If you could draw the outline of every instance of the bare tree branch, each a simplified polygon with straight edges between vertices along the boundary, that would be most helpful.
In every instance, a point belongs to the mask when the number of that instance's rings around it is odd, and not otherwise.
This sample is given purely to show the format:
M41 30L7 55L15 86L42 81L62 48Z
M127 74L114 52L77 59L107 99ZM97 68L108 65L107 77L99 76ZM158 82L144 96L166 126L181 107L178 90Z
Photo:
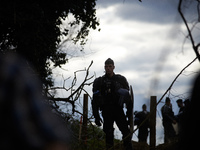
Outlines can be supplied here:
M200 61L200 55L198 51L198 49L200 42L196 47L195 44L194 40L192 34L192 33L190 29L186 19L183 13L182 12L181 5L182 7L182 0L179 0L178 9L178 11L187 29L189 38L190 38L191 43L194 51L199 61Z
M72 81L71 86L68 88L65 87L65 82L70 78L64 79L64 81L63 86L59 87L53 87L48 90L63 90L67 91L71 90L71 94L66 98L55 97L48 92L48 99L54 101L54 102L59 101L67 102L71 104L72 106L72 112L75 113L73 112L77 112L79 111L75 110L75 102L79 99L80 95L82 92L83 91L87 93L88 93L84 88L85 84L86 85L90 86L93 82L89 82L89 84L88 81L90 81L94 76L94 75L89 77L89 70L93 63L93 61L91 61L91 62L87 69L75 71L74 73L74 77ZM77 78L77 73L82 71L86 71L86 73L85 77L83 81L75 91L74 89L75 84L76 86ZM91 99L91 96L90 97ZM79 113L80 115L80 112Z
M196 61L197 57L194 59L187 65L182 69L172 82L168 89L167 89L160 99L157 103L157 105L161 102L164 97L168 92L169 91L170 91L173 85L181 74L182 74L185 69L189 67L192 63Z

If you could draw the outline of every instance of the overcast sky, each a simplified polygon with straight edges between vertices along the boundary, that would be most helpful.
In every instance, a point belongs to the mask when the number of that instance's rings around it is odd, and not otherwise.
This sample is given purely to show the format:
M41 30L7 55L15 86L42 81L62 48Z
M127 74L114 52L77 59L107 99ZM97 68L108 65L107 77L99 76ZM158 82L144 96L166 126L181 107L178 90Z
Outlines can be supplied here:
M62 75L66 78L73 75L74 71L86 68L93 59L94 62L90 70L90 75L102 76L104 73L104 63L107 58L112 58L115 63L115 73L124 75L128 79L129 84L133 86L135 97L135 102L134 109L140 112L142 104L146 103L149 110L149 98L153 95L157 96L157 101L162 96L178 73L190 62L196 57L192 49L190 41L184 38L187 34L185 27L178 13L177 8L178 1L160 0L143 0L142 3L136 0L98 0L96 8L97 10L97 17L99 18L101 31L91 31L83 52L76 51L71 53L79 57L71 58L67 64L62 67L69 71L58 70L54 71L56 78L57 76L56 84L62 84L62 78L58 75ZM177 114L179 109L176 104L176 101L179 97L185 99L189 97L193 79L198 71L199 63L195 61L178 79L171 91L166 95L171 98L175 114ZM191 25L198 20L197 11L195 5L189 0L187 4L185 4L184 11L187 18ZM157 144L162 143L163 141L163 130L160 109L164 103L160 103L157 108ZM195 39L199 39L199 30L194 29ZM120 138L121 136L117 128L116 129L116 136ZM92 94L92 87L87 87L88 92ZM83 74L79 74L79 82L83 78ZM70 53L70 46L64 48ZM65 96L65 94L61 92L61 96ZM133 140L137 140L136 136L134 136ZM161 101L164 102L165 98Z

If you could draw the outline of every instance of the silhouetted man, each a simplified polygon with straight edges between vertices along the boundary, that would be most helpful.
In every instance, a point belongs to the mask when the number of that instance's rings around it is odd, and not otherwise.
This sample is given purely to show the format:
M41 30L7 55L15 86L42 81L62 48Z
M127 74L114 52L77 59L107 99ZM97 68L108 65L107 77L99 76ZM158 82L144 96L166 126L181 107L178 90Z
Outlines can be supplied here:
M182 99L179 99L176 101L179 108L180 108L178 114L175 116L178 123L178 131L180 137L182 134L183 128L182 127L184 123L185 115L185 105L184 107Z
M102 114L104 122L103 125L103 131L105 132L106 136L106 148L109 149L113 147L114 143L114 130L113 125L115 121L120 131L122 132L123 138L124 147L128 150L132 150L132 148L130 132L128 125L128 121L126 120L127 116L129 118L132 113L132 107L133 107L130 99L129 90L129 86L127 81L125 77L114 73L114 62L112 59L108 58L105 62L105 75L96 79L95 80L93 86L93 98L92 102L93 114L95 118L95 121L96 125L100 126L101 124L101 119L99 115L99 110L102 110ZM124 113L123 107L124 103L126 103L127 109L126 116Z
M161 108L161 111L163 119L164 134L165 134L164 138L164 142L167 143L171 141L171 138L175 137L176 134L174 129L172 125L173 122L175 124L176 122L174 116L174 112L172 110L172 105L170 100L168 96L165 101L165 105Z
M144 109L140 112L136 113L135 117L137 118L137 122L135 124L139 126L140 126L139 129L138 134L139 142L145 142L147 143L148 132L149 124L149 119L148 119L144 122L143 122L149 114L150 113L146 110L147 108L146 104L143 104L142 109Z

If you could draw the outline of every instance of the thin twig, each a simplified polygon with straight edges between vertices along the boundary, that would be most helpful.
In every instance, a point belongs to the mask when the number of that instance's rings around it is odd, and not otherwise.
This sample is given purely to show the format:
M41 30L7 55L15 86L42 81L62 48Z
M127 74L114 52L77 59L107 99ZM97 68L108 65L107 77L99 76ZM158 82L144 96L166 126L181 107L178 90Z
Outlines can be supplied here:
M200 56L198 51L198 47L200 46L195 46L195 43L190 29L186 19L182 12L181 5L182 7L182 0L179 0L178 9L178 11L187 29L189 37L190 37L190 40L194 51L199 61L200 61Z

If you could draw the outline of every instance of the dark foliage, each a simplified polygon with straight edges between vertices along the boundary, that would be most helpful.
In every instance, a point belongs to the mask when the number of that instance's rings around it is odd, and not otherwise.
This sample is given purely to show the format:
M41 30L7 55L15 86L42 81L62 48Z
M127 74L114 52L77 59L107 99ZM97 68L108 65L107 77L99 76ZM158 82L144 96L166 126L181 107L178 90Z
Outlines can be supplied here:
M66 18L70 13L75 17L75 21L71 22L70 25L71 27L75 26L80 25L80 30L75 34L74 41L75 43L79 41L82 44L84 44L90 28L95 29L99 24L96 17L95 0L55 0L51 1L37 0L23 1L25 0L1 0L0 5L0 20L1 18L0 27L0 53L4 54L8 51L13 51L18 53L26 58L35 68L39 74L42 81L45 87L52 86L53 84L51 76L52 72L50 68L50 62L52 62L55 67L67 63L66 53L57 49L58 46L61 41L61 36L65 36L68 35L69 29L60 30L61 20Z

